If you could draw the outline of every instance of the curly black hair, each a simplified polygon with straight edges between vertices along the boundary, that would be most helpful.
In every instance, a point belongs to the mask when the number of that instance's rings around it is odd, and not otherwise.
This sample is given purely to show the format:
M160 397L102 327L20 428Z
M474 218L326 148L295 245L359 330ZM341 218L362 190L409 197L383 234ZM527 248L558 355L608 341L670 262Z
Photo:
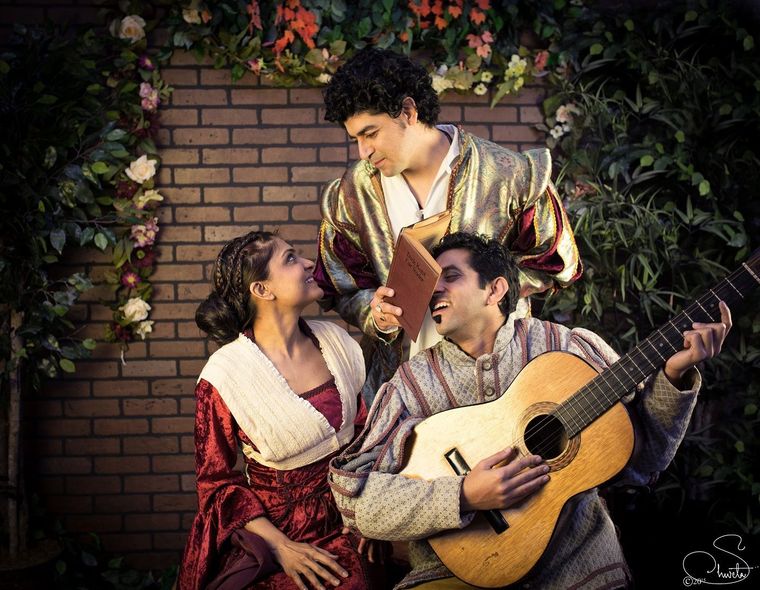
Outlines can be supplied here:
M325 120L342 124L349 118L359 113L366 112L373 114L386 113L394 119L401 114L403 100L409 96L415 101L418 114L418 120L429 126L436 125L440 111L438 96L432 86L430 77L424 68L410 60L407 56L387 50L368 47L360 51L339 68L323 92L324 102L326 107Z
M454 249L463 249L470 252L470 265L478 275L480 288L485 288L487 283L498 277L502 276L507 280L508 292L499 303L499 308L505 317L515 310L519 297L519 277L517 264L513 256L500 242L485 235L481 235L465 232L455 232L444 237L431 251L432 256L436 258L446 251Z

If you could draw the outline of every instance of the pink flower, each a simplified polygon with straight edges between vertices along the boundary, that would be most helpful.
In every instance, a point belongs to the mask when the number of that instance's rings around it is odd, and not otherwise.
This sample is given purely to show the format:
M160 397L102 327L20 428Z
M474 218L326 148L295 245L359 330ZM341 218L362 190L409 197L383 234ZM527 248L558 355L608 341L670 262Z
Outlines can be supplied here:
M489 31L485 31L481 36L483 42L488 43L492 43L494 40L492 35Z
M128 270L122 274L120 281L122 285L129 288L133 288L142 281L138 274L130 270Z
M487 58L489 57L491 53L491 49L490 45L486 44L480 46L476 49L476 53L481 57L483 58Z
M537 53L534 58L534 67L535 71L540 72L544 70L548 61L549 55L549 51L544 50Z
M155 217L144 224L136 224L132 226L130 236L138 248L143 248L154 244L157 234L159 230L157 221L159 220Z
M157 109L160 102L157 90L150 85L147 81L140 84L139 95L142 99L141 104L142 109L149 112L153 112Z
M469 47L474 48L480 47L483 43L482 39L477 35L473 34L468 34L466 38L467 38Z

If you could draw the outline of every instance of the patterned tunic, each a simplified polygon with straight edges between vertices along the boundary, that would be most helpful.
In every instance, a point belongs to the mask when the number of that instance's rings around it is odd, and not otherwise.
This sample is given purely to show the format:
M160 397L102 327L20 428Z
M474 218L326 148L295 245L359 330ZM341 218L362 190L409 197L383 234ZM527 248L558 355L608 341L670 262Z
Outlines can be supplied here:
M551 160L547 149L531 150L520 154L459 130L460 157L453 166L448 188L447 207L452 214L449 232L466 231L488 235L507 245L520 266L521 294L526 295L568 285L580 276L582 268L567 215L550 180ZM328 309L335 308L344 320L360 329L365 334L362 342L368 374L363 393L366 400L372 400L378 388L393 375L401 360L401 341L397 332L389 335L377 332L371 316L369 302L376 288L385 284L394 250L394 239L381 186L379 171L365 160L356 163L339 179L329 184L323 196L318 258L314 276L326 293L321 305Z
M392 380L381 388L371 409L367 426L358 439L330 464L330 482L345 523L371 538L410 541L410 559L413 570L397 587L403 589L428 580L451 576L424 539L440 531L467 526L474 514L460 512L462 477L454 476L425 481L396 475L402 465L404 444L416 424L427 417L450 408L489 401L499 396L529 361L543 352L557 350L573 353L601 371L618 357L598 336L586 330L569 328L531 318L517 320L513 314L498 332L493 352L474 359L446 339L403 364ZM617 587L626 583L630 576L611 519L595 488L574 497L564 508L551 543L533 570L514 587L554 589L576 588L586 590ZM686 430L701 381L696 369L688 374L689 390L677 391L661 371L624 399L633 421L637 440L642 442L615 482L647 486L670 463Z

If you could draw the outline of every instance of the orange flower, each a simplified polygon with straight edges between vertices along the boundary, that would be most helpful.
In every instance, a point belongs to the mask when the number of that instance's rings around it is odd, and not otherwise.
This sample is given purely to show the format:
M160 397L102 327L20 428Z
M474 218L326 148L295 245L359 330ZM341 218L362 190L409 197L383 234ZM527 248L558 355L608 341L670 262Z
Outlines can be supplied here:
M442 30L446 28L448 24L446 20L440 16L436 16L435 19L435 26L440 30Z
M470 12L469 17L472 22L477 25L482 24L486 18L485 14L476 8L473 7Z
M442 0L434 0L434 3L431 9L431 11L434 15L441 16L443 13Z
M259 5L258 0L251 0L250 4L245 8L250 16L250 21L248 27L249 33L252 33L254 27L259 30L263 30L260 14L260 9Z
M462 9L460 6L451 5L447 8L449 13L453 18L457 18L460 17L462 13Z
M288 45L294 41L295 37L291 30L285 30L282 37L278 38L274 46L274 51L277 55L281 54Z
M490 0L476 0L476 3L481 10L486 10L490 9Z
M481 46L479 46L476 50L476 52L480 57L485 58L489 57L491 53L491 49L490 45L486 44L485 44Z
M401 42L406 42L409 40L409 36L408 31L405 30L398 35L399 40L403 41Z

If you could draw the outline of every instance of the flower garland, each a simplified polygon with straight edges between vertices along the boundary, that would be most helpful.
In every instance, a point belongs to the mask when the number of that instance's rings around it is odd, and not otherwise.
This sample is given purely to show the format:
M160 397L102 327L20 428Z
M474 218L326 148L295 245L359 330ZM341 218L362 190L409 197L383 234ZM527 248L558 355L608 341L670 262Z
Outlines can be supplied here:
M128 62L119 73L122 83L125 79L131 103L119 119L119 127L128 129L134 140L131 144L131 161L122 163L110 177L115 194L113 205L122 222L112 242L112 269L104 276L115 294L115 301L112 305L113 320L106 330L106 340L121 343L123 351L135 338L143 339L153 331L154 321L148 319L151 308L149 301L152 295L150 277L154 272L157 256L155 245L159 230L156 208L164 198L154 187L159 161L154 140L159 128L158 108L169 96L171 89L162 81L156 62L146 52L146 22L141 16L133 14L111 20L110 33L122 40L126 48L122 54L129 57Z

